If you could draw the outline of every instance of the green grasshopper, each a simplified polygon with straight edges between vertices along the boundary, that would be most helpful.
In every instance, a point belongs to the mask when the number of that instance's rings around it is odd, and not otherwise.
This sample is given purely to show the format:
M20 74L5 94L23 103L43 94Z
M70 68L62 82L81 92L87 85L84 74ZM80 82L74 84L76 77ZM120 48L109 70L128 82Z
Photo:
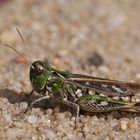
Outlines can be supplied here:
M39 95L40 93L41 97L34 101L29 105L29 108L32 108L34 104L35 104L45 99L52 98L62 103L75 109L76 110L75 125L76 127L78 123L78 121L79 113L80 109L91 112L104 112L116 110L125 111L140 112L140 102L133 101L132 98L134 96L140 92L140 84L120 81L113 80L94 77L77 74L73 74L69 72L56 69L50 65L49 64L48 62L42 61L36 61L32 63L31 63L24 57L23 57L30 65L30 78L31 84L33 88L32 92L28 95L31 95L35 90ZM4 45L10 48L20 55L19 52L12 47L8 45ZM24 44L24 41L18 29L17 30Z
M79 113L79 110L82 109L86 111L93 112L103 112L117 110L126 111L139 112L140 110L140 102L137 102L131 101L132 95L133 97L136 93L140 92L140 85L136 83L131 83L113 80L105 79L77 74L73 74L69 72L63 71L56 69L49 65L49 63L42 61L36 61L31 64L30 71L30 79L33 89L31 93L32 95L33 91L35 91L43 96L31 103L30 107L31 107L35 104L40 101L48 98L48 96L67 105L76 109L76 115L75 124L77 125ZM128 101L124 101L125 96L126 98L130 97Z

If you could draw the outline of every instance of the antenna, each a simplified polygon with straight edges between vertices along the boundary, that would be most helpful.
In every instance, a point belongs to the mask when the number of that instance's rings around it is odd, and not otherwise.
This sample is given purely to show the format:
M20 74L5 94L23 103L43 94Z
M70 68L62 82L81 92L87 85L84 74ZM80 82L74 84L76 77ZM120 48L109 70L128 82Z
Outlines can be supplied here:
M28 64L30 60L30 66L32 64L31 57L27 48L26 45L25 41L21 33L17 27L16 30L20 37L23 43L25 51L26 51L29 61L28 60ZM9 46L9 45L8 44L8 46ZM11 49L11 46L10 47ZM12 46L12 48L13 48L13 47ZM16 52L17 52L17 51L16 50Z
M14 48L14 47L7 44L2 44L5 46L11 49L20 56L30 65L31 65L31 62L27 60L25 56L22 56L20 52L19 52L15 49Z

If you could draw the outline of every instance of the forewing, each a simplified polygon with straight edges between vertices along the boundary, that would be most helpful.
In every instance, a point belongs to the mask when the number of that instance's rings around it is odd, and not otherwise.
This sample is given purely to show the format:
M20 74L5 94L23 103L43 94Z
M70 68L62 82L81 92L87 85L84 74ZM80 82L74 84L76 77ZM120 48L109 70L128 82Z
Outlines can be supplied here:
M133 95L139 92L140 92L140 85L136 83L134 83L119 81L113 80L100 78L87 76L84 75L74 74L72 75L65 80L67 81L65 82L70 83L82 88L86 88L86 89L91 91L96 92L110 96L126 96Z

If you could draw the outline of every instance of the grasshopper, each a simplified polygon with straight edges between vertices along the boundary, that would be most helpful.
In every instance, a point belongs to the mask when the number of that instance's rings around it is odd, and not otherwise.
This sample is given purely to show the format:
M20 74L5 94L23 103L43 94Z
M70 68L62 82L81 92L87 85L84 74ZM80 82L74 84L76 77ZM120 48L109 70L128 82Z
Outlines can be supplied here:
M30 106L31 107L35 104L40 101L48 98L48 96L69 106L75 109L76 111L75 123L77 126L78 120L78 118L80 109L91 112L104 112L116 110L126 111L139 112L140 110L140 102L132 101L131 99L135 94L140 92L140 85L136 83L126 82L113 80L94 77L77 74L73 74L69 72L65 71L63 71L53 68L48 62L42 61L36 61L31 64L30 71L30 78L31 84L33 88L32 92L29 94L31 94L35 91L43 96L32 102ZM127 101L124 99L127 98Z
M104 112L118 110L123 111L140 112L140 102L138 101L134 101L132 100L135 95L139 93L140 93L140 84L136 83L127 82L100 78L83 75L78 74L74 74L70 72L59 70L53 67L47 62L38 60L38 61L33 62L29 62L26 58L22 56L24 60L26 60L30 65L30 72L29 76L30 78L31 84L33 88L29 95L33 94L35 90L41 97L34 101L30 104L28 109L33 107L33 105L45 99L51 98L56 100L62 103L75 109L76 110L75 125L76 127L78 123L78 121L79 113L80 109L91 112ZM7 46L20 55L20 53L11 46L6 44L4 45ZM24 44L24 40L20 33L18 29L17 30ZM25 43L24 46L25 48Z

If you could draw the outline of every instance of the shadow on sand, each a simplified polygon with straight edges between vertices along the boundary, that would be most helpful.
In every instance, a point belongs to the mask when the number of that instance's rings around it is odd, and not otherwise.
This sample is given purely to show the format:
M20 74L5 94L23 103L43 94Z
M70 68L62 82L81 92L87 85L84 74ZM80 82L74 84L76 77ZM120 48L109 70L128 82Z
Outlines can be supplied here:
M31 103L35 100L39 98L40 97L33 94L31 95L27 95L26 93L20 92L21 93L14 91L16 90L12 90L7 88L8 89L0 89L0 98L4 98L8 99L9 103L13 104L17 103L26 102L29 104ZM40 102L38 102L38 103L33 106L35 107L40 107L44 109L51 108L53 108L57 106L57 104L52 100L46 99L48 100L44 100Z
M28 96L27 94L23 93L24 92L19 93L13 90L9 89L0 89L0 97L3 98L7 98L10 103L13 104L17 103L26 102L29 104L40 97L33 95ZM87 112L82 110L81 109L80 114L82 114L86 116L92 116L96 115L99 118L103 117L107 119L107 116L110 115L114 118L118 119L124 117L125 115L128 119L129 118L135 117L140 115L140 113L124 112L119 111L115 111L116 113L107 112L103 113L95 113ZM68 110L73 113L75 114L75 110L74 109L63 104L59 103L54 100L50 99L46 99L48 100L44 100L34 105L35 108L38 107L45 109L58 107L59 105L60 109L60 112L63 112Z
M13 103L27 102L29 103L30 101L29 97L26 97L28 96L23 93L19 93L13 90L6 88L8 89L0 89L0 97L3 98L7 98L10 103L15 104Z

